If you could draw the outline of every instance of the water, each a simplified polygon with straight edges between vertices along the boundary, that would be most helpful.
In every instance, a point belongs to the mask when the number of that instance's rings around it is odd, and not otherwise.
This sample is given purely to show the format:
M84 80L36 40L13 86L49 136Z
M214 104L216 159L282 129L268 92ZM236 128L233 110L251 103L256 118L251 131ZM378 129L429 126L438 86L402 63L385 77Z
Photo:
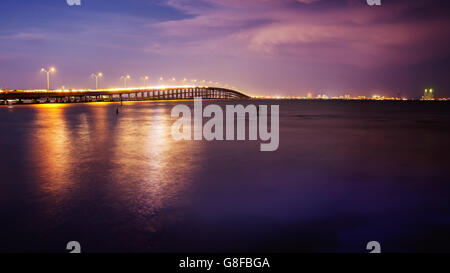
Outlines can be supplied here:
M450 147L450 106L444 103L396 102L281 101L251 101L253 104L280 104L280 146L277 152L259 152L259 142L241 141L184 141L176 142L171 138L170 127L174 120L170 116L170 110L177 102L134 103L116 104L101 103L60 105L0 106L0 252L65 252L67 241L80 241L83 252L168 252L191 251L322 252L365 252L367 242L375 240L381 243L383 252L450 251L450 183L449 179ZM224 105L231 102L212 102Z

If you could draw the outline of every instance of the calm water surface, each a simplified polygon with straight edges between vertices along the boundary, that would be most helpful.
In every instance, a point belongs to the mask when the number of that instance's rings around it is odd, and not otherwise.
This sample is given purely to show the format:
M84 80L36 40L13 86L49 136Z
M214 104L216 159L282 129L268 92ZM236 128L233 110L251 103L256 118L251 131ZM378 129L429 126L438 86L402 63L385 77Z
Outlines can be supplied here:
M57 104L26 106L0 106L0 251L64 252L67 241L80 241L84 252L115 251L152 252L205 251L312 252L365 252L366 242L374 240L381 242L383 251L450 251L450 141L450 106L444 103L403 102L261 101L251 103L280 105L280 146L277 152L259 152L259 142L239 141L230 142L174 141L169 133L173 120L169 112L177 102L127 103L123 105L103 103L81 104ZM118 106L121 114L115 113Z

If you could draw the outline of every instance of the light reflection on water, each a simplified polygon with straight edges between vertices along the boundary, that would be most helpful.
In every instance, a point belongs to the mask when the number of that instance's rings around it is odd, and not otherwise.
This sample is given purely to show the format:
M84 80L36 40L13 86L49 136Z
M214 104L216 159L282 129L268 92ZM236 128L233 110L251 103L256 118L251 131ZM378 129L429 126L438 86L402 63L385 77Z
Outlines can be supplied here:
M173 141L170 135L170 110L167 105L154 108L137 103L137 108L130 104L124 106L100 104L74 106L70 105L39 105L30 107L34 113L34 118L28 128L26 156L33 166L27 173L32 177L36 187L34 198L36 208L42 216L41 221L64 226L57 218L65 219L68 213L79 208L81 202L87 202L92 208L83 208L85 216L69 219L69 222L79 221L83 225L90 221L99 222L105 221L105 225L117 224L110 229L123 229L129 224L138 226L141 232L155 232L163 228L164 224L182 220L182 213L177 208L182 206L192 182L192 174L198 167L192 156L192 148L201 149L195 145L186 145L180 142ZM121 238L126 242L130 238ZM114 113L119 107L119 114ZM106 217L105 212L112 215Z
M450 227L448 198L450 187L448 180L450 112L446 104L342 102L316 102L260 101L261 104L280 104L280 149L272 153L259 153L259 143L244 141L229 142L175 141L170 137L172 121L170 110L177 102L126 103L121 108L119 104L99 103L70 105L64 104L0 107L0 216L3 221L0 227L0 251L65 251L65 244L71 240L79 240L86 251L364 251L367 241L380 240L384 251L450 251L447 244Z
M37 109L34 125L35 130L31 132L28 145L30 154L29 155L33 162L36 162L35 170L38 171L34 174L39 182L38 185L41 191L53 197L52 201L55 203L50 206L58 206L61 201L68 192L72 183L72 175L68 172L74 164L76 159L72 157L71 146L72 140L65 121L63 107L46 107Z
M164 107L158 109L142 110L126 109L121 115L113 132L116 141L113 145L113 154L111 162L114 167L111 171L111 179L118 185L114 194L121 199L120 205L125 205L149 231L156 231L161 223L158 213L163 209L181 205L183 197L191 184L192 172L196 172L196 166L192 161L191 156L193 146L173 141L170 134L170 115ZM151 225L147 222L150 215Z

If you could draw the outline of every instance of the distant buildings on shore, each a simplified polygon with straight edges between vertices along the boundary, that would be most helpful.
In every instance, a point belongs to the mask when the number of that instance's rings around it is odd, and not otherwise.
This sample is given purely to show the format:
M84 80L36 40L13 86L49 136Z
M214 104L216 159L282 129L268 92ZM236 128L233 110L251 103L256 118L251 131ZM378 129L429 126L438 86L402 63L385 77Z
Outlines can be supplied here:
M270 99L293 99L316 100L329 100L327 99L336 100L378 100L401 101L415 101L419 100L434 101L450 101L450 98L435 98L435 90L431 88L429 89L425 89L424 95L420 98L414 98L402 97L399 92L396 97L387 97L380 95L376 94L370 97L364 96L351 96L350 94L346 94L338 96L329 96L325 94L319 94L315 96L309 91L306 96L257 96L253 98Z

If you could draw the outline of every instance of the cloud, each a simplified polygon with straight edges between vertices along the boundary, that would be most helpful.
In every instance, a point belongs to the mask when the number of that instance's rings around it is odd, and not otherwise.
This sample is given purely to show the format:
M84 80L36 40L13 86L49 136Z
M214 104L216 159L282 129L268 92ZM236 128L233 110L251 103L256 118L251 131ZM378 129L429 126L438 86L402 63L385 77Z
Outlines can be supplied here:
M410 18L409 14L420 8L428 7L425 1L412 1L407 5L403 2L380 9L369 8L364 4L344 4L338 7L318 10L304 9L294 3L312 3L317 1L312 0L274 1L270 0L260 1L232 0L228 1L206 0L209 5L195 6L195 1L181 0L170 0L168 4L179 9L196 15L191 18L157 23L149 26L156 33L161 33L158 38L167 42L164 47L150 45L145 49L150 52L165 54L165 53L226 55L243 57L282 58L295 58L300 61L311 62L348 64L358 66L373 66L392 65L400 62L404 64L416 63L431 58L436 58L446 54L450 38L450 32L446 26L450 23L448 18L438 17L425 21ZM439 39L442 43L428 43Z

